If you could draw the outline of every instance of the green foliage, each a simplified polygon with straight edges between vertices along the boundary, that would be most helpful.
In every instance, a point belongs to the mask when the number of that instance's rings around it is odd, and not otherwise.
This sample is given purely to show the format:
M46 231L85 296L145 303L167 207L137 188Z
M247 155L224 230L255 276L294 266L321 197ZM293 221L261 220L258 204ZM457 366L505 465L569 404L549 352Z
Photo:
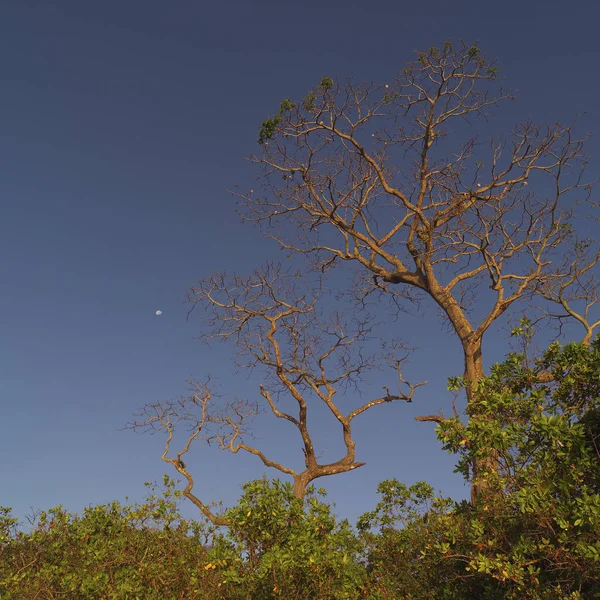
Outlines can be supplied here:
M212 566L221 578L221 586L227 589L223 598L313 598L317 599L357 598L363 588L366 572L359 560L360 546L346 520L338 523L332 514L330 506L320 500L314 488L310 488L304 502L295 498L290 484L277 481L258 480L244 485L244 493L238 505L229 511L227 517L232 521L227 534L220 537L209 554L208 567Z
M2 548L4 544L7 544L11 538L13 536L18 523L18 519L11 516L11 509L8 507L0 507L0 548Z
M289 121L290 115L298 106L287 97L281 103L278 112L271 117L263 121L259 130L258 141L260 145L265 145L276 135L277 131L285 127ZM301 108L309 113L317 110L317 101L318 95L323 98L325 105L333 101L327 93L334 87L335 81L330 77L324 76L315 90L308 93L301 103Z
M319 85L319 87L326 91L331 89L333 87L334 83L333 79L327 76L324 76L321 81Z
M444 501L426 508L425 503L434 501L432 491L422 487L421 495L394 482L378 489L384 497L374 513L367 513L360 523L379 527L378 535L369 534L370 558L377 571L377 584L385 588L386 597L463 599L468 598L534 600L600 598L600 457L600 341L589 347L582 344L553 345L537 360L529 362L523 354L510 354L504 363L494 366L490 376L478 385L475 399L469 404L469 421L465 424L457 416L438 426L438 437L446 449L458 456L457 470L471 483L475 478L470 466L476 461L491 467L476 475L482 493L474 507L466 503L454 506ZM513 333L527 337L530 330L526 321ZM462 382L458 378L451 383L456 389ZM394 489L399 496L393 499L390 490Z
M259 132L258 142L262 145L264 144L274 136L278 126L282 121L282 115L291 112L296 106L290 99L286 98L281 103L278 112L272 117L262 122Z
M467 54L469 58L473 58L479 55L480 51L480 50L476 45L472 45L474 46L471 46Z
M278 113L272 117L262 122L259 132L258 142L262 145L272 138L275 133L277 127L281 121L281 117Z
M315 105L316 95L314 92L309 92L303 101L302 105L304 109L308 112L310 112L314 109Z
M511 336L524 338L523 339L527 342L532 339L534 334L532 322L529 318L525 317L520 319L519 326L511 330Z
M311 488L304 503L294 497L292 486L283 482L254 481L245 485L242 499L226 514L232 522L226 534L217 533L204 523L189 522L181 517L177 508L178 493L172 480L166 477L162 498L152 493L142 505L122 506L118 502L86 509L81 516L69 514L61 506L42 512L32 532L17 532L9 508L0 511L0 530L4 536L0 544L0 599L25 600L36 598L97 599L191 599L304 598L327 599L358 598L364 588L366 570L360 559L360 544L346 521L337 522L329 506L317 497L325 492Z
M198 565L206 554L202 542L207 532L201 524L184 520L177 512L177 496L172 479L165 478L166 487L161 498L151 494L141 506L123 506L117 502L85 509L81 516L69 514L60 506L41 513L32 530L27 533L14 530L15 520L5 508L0 516L0 529L4 534L0 548L0 597L4 600L27 600L37 598L62 598L70 600L115 599L146 599L205 598L198 588L206 583L199 578Z
M382 498L374 510L363 515L356 524L367 555L370 579L367 586L373 598L389 599L402 598L413 600L430 598L432 591L437 590L439 581L450 581L453 576L453 567L445 558L448 548L445 539L453 523L450 512L455 503L449 499L436 497L433 488L423 481L408 487L394 479L382 482L377 488Z
M443 446L458 457L457 468L468 482L479 480L481 492L476 505L440 497L425 481L408 486L394 479L379 484L380 502L358 520L356 534L346 521L338 521L323 498L325 491L310 487L304 501L295 498L290 483L262 480L245 483L240 501L225 514L231 524L225 531L180 517L175 482L166 476L160 496L151 485L148 496L142 505L123 506L117 502L85 509L81 516L69 514L60 506L41 513L30 532L20 531L8 508L0 508L0 598L10 600L42 598L89 599L183 599L232 600L291 598L304 599L435 600L580 600L600 597L600 356L600 343L553 345L536 361L513 352L478 385L468 411L468 423L456 417L442 422L436 431ZM530 324L524 320L513 333L529 340ZM470 468L475 461L492 466L475 475ZM465 385L460 377L449 382L455 390Z
M296 106L291 100L286 98L281 103L278 113L279 114L293 110Z

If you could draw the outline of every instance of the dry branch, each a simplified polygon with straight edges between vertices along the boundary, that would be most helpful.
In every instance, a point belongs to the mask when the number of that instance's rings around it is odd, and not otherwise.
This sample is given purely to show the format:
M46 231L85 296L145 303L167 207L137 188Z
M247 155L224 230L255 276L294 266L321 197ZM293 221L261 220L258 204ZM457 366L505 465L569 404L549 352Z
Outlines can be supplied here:
M208 342L233 342L238 354L238 366L261 370L265 381L258 387L264 406L278 419L285 420L295 427L302 441L305 469L298 471L285 465L247 442L249 420L262 411L257 402L242 400L216 402L208 384L198 385L193 395L180 401L154 404L144 407L142 418L131 425L139 429L165 430L167 437L163 457L189 482L183 493L216 525L226 524L223 518L216 515L191 492L195 482L182 459L195 441L200 440L236 454L241 450L258 457L263 464L293 478L295 496L304 497L307 485L315 479L353 470L366 463L357 461L351 426L353 419L376 406L396 401L411 402L416 389L424 383L412 384L403 377L401 367L407 353L398 342L384 346L379 354L368 353L364 348L374 325L366 314L360 319L357 313L349 324L337 310L327 316L317 304L324 291L317 280L312 286L279 267L270 263L247 278L233 277L217 274L203 280L190 289L190 302L203 311L206 317L200 338ZM315 403L325 407L338 424L346 453L337 460L324 463L319 461L308 423L308 417ZM343 399L337 400L338 392L359 391L364 373L387 365L396 373L397 389L393 392L385 385L386 394L370 400L351 410L343 407ZM174 432L177 426L187 426L189 434L183 448L171 458L170 454ZM285 400L291 409L280 408Z
M597 215L598 205L591 200L591 183L585 179L585 136L576 135L576 124L544 126L528 121L515 126L511 136L491 138L485 145L473 131L475 121L485 126L497 106L513 96L500 88L493 90L497 68L475 47L448 44L422 53L388 84L337 82L326 78L299 103L284 101L277 116L262 125L261 152L251 158L262 170L259 189L239 194L245 219L267 225L266 233L287 250L306 256L313 271L325 273L339 262L351 263L362 269L361 289L352 291L362 301L375 292L390 294L399 304L429 295L462 345L467 392L470 399L484 373L482 347L484 333L516 303L538 298L558 303L569 317L583 324L587 343L600 323L589 311L598 304L598 279L594 276L600 254L578 238L577 231L585 217ZM287 222L281 231L273 226L279 221Z

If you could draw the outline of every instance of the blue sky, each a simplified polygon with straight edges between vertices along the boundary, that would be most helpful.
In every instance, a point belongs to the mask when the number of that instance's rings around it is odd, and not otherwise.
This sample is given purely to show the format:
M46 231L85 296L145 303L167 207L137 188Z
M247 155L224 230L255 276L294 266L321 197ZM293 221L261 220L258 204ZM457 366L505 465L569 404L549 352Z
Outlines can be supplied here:
M256 174L244 157L255 151L259 122L275 111L283 97L299 98L325 75L382 81L398 72L414 51L451 40L477 41L487 54L498 57L507 87L519 89L518 99L505 107L496 124L502 128L527 118L552 123L583 113L584 129L596 134L588 149L597 156L600 131L597 26L600 10L595 2L413 2L383 1L375 4L308 0L302 3L239 0L219 2L110 0L104 2L5 0L0 5L0 66L2 77L0 141L0 249L0 412L3 430L0 440L0 502L24 517L30 506L45 508L61 503L71 510L126 497L141 501L144 481L158 479L167 469L161 462L162 438L120 430L141 404L179 397L186 389L186 379L213 374L230 394L254 397L258 382L234 375L227 348L207 348L195 340L200 322L186 319L185 293L189 284L217 270L246 274L266 258L280 258L279 250L235 215L235 199L225 190L248 184ZM434 319L402 320L402 335L421 347L409 365L411 378L431 381L411 406L388 405L355 423L358 458L368 465L352 473L322 481L341 514L352 519L374 506L376 483L390 476L410 484L423 478L455 498L468 492L452 469L453 461L439 449L430 425L413 422L412 416L451 406L452 397L444 391L446 378L462 371L458 345ZM266 472L256 459L198 447L187 462L196 476L198 494L205 500L236 501L241 483ZM258 424L259 445L291 463L301 460L300 441L290 441L290 430ZM487 340L488 362L501 358L507 348L504 332ZM336 447L324 422L316 424L317 436L326 451Z

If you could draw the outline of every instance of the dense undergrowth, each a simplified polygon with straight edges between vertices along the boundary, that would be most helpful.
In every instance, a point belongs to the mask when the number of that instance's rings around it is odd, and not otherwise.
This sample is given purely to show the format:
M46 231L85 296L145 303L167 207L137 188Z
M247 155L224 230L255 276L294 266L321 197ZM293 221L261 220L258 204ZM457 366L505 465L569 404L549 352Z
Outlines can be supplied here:
M22 529L7 507L0 512L0 596L3 600L198 599L360 599L461 600L466 598L532 600L600 599L600 342L591 344L552 345L539 360L529 361L522 355L512 354L477 388L477 401L469 403L468 419L452 418L438 426L438 436L445 449L457 456L457 469L472 483L470 464L493 453L500 469L477 476L486 480L476 506L441 497L425 482L408 487L393 479L379 484L380 503L360 518L355 528L335 516L320 490L311 489L303 502L295 498L290 483L262 480L245 483L239 504L224 513L231 526L217 529L204 521L191 521L181 517L176 482L165 476L162 494L153 489L143 504L126 506L119 503L90 507L78 516L57 507L39 514L28 530Z

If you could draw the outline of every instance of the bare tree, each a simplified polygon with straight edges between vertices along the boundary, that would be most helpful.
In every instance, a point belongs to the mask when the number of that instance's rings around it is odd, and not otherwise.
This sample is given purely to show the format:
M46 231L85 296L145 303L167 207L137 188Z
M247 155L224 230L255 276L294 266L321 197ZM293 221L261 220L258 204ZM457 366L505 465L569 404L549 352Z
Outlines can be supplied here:
M304 469L299 471L278 461L248 442L250 419L262 411L259 401L240 399L216 401L209 382L195 385L194 394L175 402L147 404L131 427L138 429L165 430L167 437L162 459L172 465L189 482L183 492L215 525L227 525L226 520L216 515L193 492L194 480L183 459L197 439L216 445L235 454L241 450L257 456L263 464L293 478L295 497L303 498L309 483L315 479L353 470L366 464L357 460L351 425L354 419L375 406L396 401L411 402L416 388L424 384L411 384L403 378L401 366L407 352L396 343L388 344L380 354L367 352L368 338L373 325L366 315L348 324L337 311L325 316L317 305L322 293L318 286L313 288L294 274L284 273L280 266L268 265L248 278L234 277L230 279L221 274L211 276L191 288L189 300L207 312L208 317L201 338L207 341L219 340L233 342L238 354L238 367L259 368L264 377L258 391L262 403L275 417L291 424L298 432L302 445ZM321 404L338 423L346 454L332 462L321 463L309 428L308 417L316 403ZM384 386L385 394L350 408L346 395L359 396L363 373L383 366L393 367L397 381L396 392ZM187 427L187 438L181 449L171 456L176 427ZM282 408L282 404L291 402L292 410Z
M344 261L360 266L355 292L362 301L375 292L387 294L399 303L429 296L462 345L468 399L484 373L481 349L485 332L517 301L537 296L561 304L566 314L584 324L588 343L598 322L589 321L589 309L597 299L597 281L590 277L600 258L598 247L580 239L580 219L594 214L598 205L591 200L591 185L583 179L585 164L584 137L576 137L574 125L540 126L528 121L516 126L509 138L497 137L485 145L472 132L475 127L486 128L493 108L513 95L509 92L491 90L498 68L474 46L447 44L421 53L394 80L384 84L339 82L327 77L299 103L284 99L277 114L264 122L258 138L263 150L251 159L263 167L260 189L240 194L244 218L269 225L266 232L287 250L307 255L314 270L324 272ZM574 299L586 307L577 312ZM586 285L578 284L587 273Z

